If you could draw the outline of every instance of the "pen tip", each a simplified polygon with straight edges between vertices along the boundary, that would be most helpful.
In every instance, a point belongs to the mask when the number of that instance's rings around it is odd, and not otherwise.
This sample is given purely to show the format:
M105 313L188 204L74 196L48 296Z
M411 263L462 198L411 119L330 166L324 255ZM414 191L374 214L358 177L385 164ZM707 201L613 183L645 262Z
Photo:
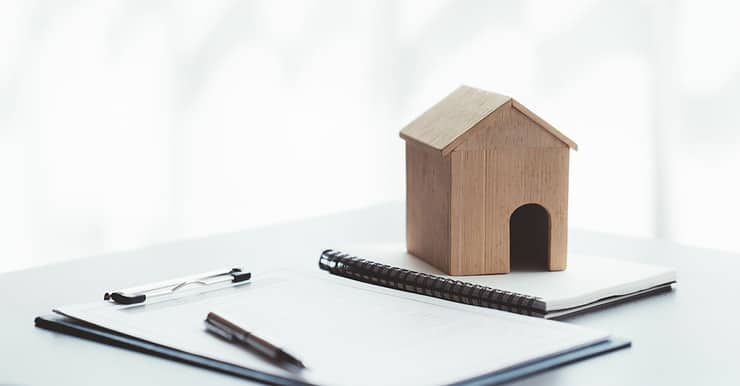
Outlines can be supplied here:
M281 350L282 352L282 359L284 362L289 364L300 369L305 369L306 367L301 360Z

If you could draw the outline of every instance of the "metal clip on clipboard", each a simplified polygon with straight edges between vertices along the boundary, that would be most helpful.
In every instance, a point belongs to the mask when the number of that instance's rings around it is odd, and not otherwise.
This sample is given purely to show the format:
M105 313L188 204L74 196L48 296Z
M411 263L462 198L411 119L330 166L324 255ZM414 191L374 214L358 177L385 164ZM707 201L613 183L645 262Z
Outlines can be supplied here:
M104 300L113 302L118 304L127 305L142 303L152 298L169 295L183 288L191 285L210 286L225 283L229 283L234 284L244 282L251 278L251 272L245 272L240 268L231 268L233 269L208 272L198 275L179 278L164 282L161 282L149 285L111 291L104 294Z

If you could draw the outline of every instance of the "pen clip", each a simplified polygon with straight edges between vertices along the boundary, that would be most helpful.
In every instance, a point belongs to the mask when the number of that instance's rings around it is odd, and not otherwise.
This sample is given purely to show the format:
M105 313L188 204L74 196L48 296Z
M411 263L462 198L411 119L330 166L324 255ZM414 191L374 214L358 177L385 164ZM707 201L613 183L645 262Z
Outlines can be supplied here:
M124 305L137 304L142 303L151 298L161 296L172 294L185 287L195 284L203 286L208 286L223 283L231 283L235 284L249 280L251 277L251 272L245 272L240 268L233 268L227 271L222 270L209 272L199 275L186 277L175 279L165 282L156 283L151 285L111 291L104 294L104 300Z

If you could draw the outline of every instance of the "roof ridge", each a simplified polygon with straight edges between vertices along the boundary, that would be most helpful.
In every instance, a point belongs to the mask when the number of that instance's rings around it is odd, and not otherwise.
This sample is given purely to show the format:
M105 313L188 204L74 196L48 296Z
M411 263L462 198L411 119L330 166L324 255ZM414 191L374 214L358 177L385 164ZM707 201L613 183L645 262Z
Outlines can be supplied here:
M577 151L577 144L513 98L509 96L488 91L465 85L462 85L456 89L408 124L401 130L400 135L403 139L412 141L432 148L446 155L462 142L467 133L478 123L505 105L509 104L559 140Z

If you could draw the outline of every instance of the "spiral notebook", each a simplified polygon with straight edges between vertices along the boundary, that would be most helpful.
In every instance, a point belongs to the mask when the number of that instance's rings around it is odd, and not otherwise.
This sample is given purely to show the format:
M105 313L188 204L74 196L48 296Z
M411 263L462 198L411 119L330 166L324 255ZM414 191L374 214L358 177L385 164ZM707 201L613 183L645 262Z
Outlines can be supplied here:
M254 273L250 280L214 290L195 288L189 292L176 291L168 296L146 298L141 303L123 304L101 300L93 303L56 307L54 311L65 318L43 317L35 319L38 327L72 334L238 376L280 385L396 385L493 384L629 346L629 341L613 338L604 331L451 302L357 282L316 272L276 271ZM288 371L244 349L217 339L206 332L203 320L208 312L215 312L279 345L301 358L309 369L299 372Z
M569 267L564 271L555 272L527 271L513 272L504 275L448 276L417 258L405 252L403 246L357 247L357 251L364 251L361 257L335 250L326 250L321 255L319 263L320 268L336 275L376 285L460 303L550 319L562 318L657 293L670 290L676 281L676 271L670 268L592 256L569 255Z

